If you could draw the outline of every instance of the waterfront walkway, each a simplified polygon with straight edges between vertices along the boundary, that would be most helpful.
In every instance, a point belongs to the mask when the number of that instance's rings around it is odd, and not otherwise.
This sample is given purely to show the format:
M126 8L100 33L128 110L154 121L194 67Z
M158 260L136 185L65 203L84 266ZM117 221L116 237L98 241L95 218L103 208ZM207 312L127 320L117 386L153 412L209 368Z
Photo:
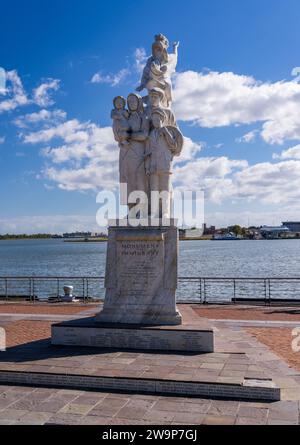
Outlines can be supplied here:
M180 397L168 397L156 395L124 394L59 389L7 386L0 386L0 424L103 424L107 425L122 424L240 424L299 424L300 394L300 354L291 350L292 329L300 325L299 308L258 308L252 313L244 307L215 307L204 308L197 305L182 305L181 310L195 321L200 315L214 321L216 344L216 352L246 353L247 358L258 365L247 368L248 376L257 375L258 367L267 373L281 389L281 402L265 403ZM52 322L91 315L100 309L95 306L80 306L38 305L12 305L2 304L0 308L0 325L6 329L8 347L12 348L49 338ZM241 363L231 364L228 373L236 379L246 371ZM209 371L213 372L214 363L211 363ZM51 313L47 315L47 306ZM217 370L226 374L226 370ZM255 316L254 321L248 318ZM263 318L267 320L265 324Z

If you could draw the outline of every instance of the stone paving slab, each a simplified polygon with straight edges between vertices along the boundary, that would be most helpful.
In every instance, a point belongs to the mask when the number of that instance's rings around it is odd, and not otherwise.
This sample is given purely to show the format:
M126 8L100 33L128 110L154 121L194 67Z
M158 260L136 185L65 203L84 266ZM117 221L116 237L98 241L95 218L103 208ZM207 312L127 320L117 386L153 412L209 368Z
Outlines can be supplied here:
M217 320L215 323L216 331L216 353L221 352L236 353L243 352L250 361L255 363L248 367L248 372L262 370L271 378L281 386L281 397L283 401L272 403L271 406L276 406L278 410L272 417L270 409L268 420L260 420L241 416L236 416L236 423L252 424L261 422L271 424L297 424L297 420L299 416L297 409L300 398L300 374L294 369L290 367L281 359L277 355L272 353L268 348L249 335L238 323L227 321L225 325ZM60 398L64 397L68 401L72 395L72 390L67 390L64 394L60 392ZM77 424L80 418L83 424L89 422L91 416L87 415L85 419L77 415ZM286 403L294 403L292 409L293 415L288 418L289 414ZM10 399L4 401L0 399L0 409L9 405ZM41 356L41 360L37 360L37 364L43 366L42 362L46 363L47 358ZM206 360L213 362L218 363L219 359L217 356ZM220 381L225 380L230 382L231 377L223 377L216 378ZM22 366L27 367L25 360L23 365L19 364L19 370ZM119 422L127 422L128 419L119 419ZM193 317L191 307L188 316ZM117 421L115 417L111 419L112 424ZM13 421L3 421L0 419L1 424L6 422L13 423ZM226 403L229 407L232 402L227 400ZM235 361L233 358L231 366L236 365ZM136 396L145 397L147 396L139 394ZM197 401L201 399L188 399L190 400ZM238 377L234 376L232 382ZM236 366L244 366L239 363ZM103 392L96 393L103 395ZM247 406L251 403L247 401ZM128 352L129 356L132 353ZM238 362L241 362L239 357ZM136 397L132 395L129 397Z
M255 371L261 370L269 376L281 389L281 400L300 401L300 376L299 371L290 366L285 362L265 345L260 342L241 327L228 324L225 328L222 323L216 323L215 325L218 335L215 336L215 350L218 351L244 352L248 359L255 363ZM252 372L253 368L251 365L248 370Z
M0 356L0 382L45 385L124 390L139 392L150 392L231 398L279 400L279 390L264 371L258 367L253 368L254 363L243 353L178 353L131 351L122 351L94 348L53 346L48 339L10 348Z
M235 326L256 327L276 327L274 328L283 327L289 327L292 329L295 327L299 327L300 323L300 321L274 321L252 320L242 320L234 319L236 320L220 319L210 319L211 322L221 324L225 326L230 326L237 325Z
M216 327L215 331L217 347L215 353L172 353L156 351L125 351L83 347L53 346L48 339L28 343L10 348L0 356L0 381L10 383L92 388L112 390L124 390L138 392L190 395L212 397L276 400L280 399L280 389L272 380L269 370L257 365L257 355L252 358L243 351L247 350L252 351L250 335L241 337L240 332ZM181 308L184 318L184 329L187 325L191 331L207 324L188 304ZM170 330L176 332L182 328L175 326ZM77 323L85 324L87 319L83 319ZM162 329L154 326L153 331Z
M242 327L230 322L225 325L216 321L216 350L214 357L206 358L207 362L216 363L220 362L219 354L230 353L233 357L236 353L245 353L245 360L252 362L248 367L248 371L263 371L278 384L282 385L281 394L282 401L265 403L257 402L246 402L197 398L152 395L140 394L124 394L110 393L106 391L88 391L52 388L41 388L17 386L0 385L0 425L40 424L93 425L118 425L157 424L162 425L199 424L217 424L282 425L299 425L300 374L262 344L246 332ZM92 409L85 414L72 414L66 411L65 406L72 403L79 405L93 405ZM128 414L126 414L126 404L121 408L117 407L111 414L107 415L111 404L110 399L119 397L128 401ZM235 367L245 366L241 361L241 354L231 359L230 366ZM150 407L145 410L134 410L140 400L148 402ZM47 363L47 354L43 353L36 362L40 367ZM136 355L133 351L123 352L122 360L130 360ZM28 366L25 360L29 357L25 352L20 357L19 368ZM81 355L72 362L71 357L67 365L76 367L78 360L84 360ZM36 405L43 409L48 408L52 412L36 411ZM62 367L63 357L57 357L58 363ZM24 350L28 350L34 345L29 343ZM217 377L229 381L231 377ZM33 404L25 404L29 400L34 400ZM12 417L8 419L8 413L12 413ZM23 398L25 403L18 404ZM136 363L138 369L142 366ZM96 409L101 405L103 409ZM166 413L164 418L161 413ZM196 362L194 366L198 367Z
M167 425L203 425L237 424L264 425L299 424L299 402L285 402L261 403L213 400L198 398L176 397L169 397L154 395L137 395L57 389L11 386L1 385L0 389L0 425L40 425L44 424L77 425ZM40 405L33 405L28 407L20 402L35 399ZM40 406L49 407L49 411L40 410ZM3 399L9 403L5 407L1 406Z

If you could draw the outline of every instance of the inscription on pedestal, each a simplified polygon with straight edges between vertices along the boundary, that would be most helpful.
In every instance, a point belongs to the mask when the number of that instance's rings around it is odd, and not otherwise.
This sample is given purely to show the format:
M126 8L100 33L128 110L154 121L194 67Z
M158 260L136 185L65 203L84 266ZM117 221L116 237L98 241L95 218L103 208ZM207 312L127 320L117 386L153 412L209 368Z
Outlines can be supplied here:
M120 292L124 295L124 293L133 292L139 295L144 294L151 294L155 288L155 283L160 283L163 277L164 267L164 245L163 238L157 237L146 241L140 238L125 239L117 240L117 285Z
M214 348L213 337L213 330L201 331L167 330L145 329L123 329L104 327L93 327L89 328L73 327L65 327L58 325L52 325L52 344L58 344L88 346L107 348L136 349L173 351L182 351L213 352Z
M105 282L106 294L103 308L96 318L97 322L150 325L181 325L181 317L176 308L175 296L177 281L178 231L176 227L157 227L153 228L145 227L132 228L128 227L124 228L118 227L109 227Z

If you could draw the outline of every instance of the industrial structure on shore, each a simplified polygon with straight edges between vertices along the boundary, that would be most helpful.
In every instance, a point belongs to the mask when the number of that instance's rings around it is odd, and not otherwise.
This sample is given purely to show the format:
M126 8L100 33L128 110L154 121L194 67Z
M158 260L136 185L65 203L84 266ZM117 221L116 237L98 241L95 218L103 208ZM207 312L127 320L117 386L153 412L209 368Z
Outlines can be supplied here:
M288 221L286 222L282 222L282 226L269 226L265 225L258 227L243 228L237 225L219 229L214 226L207 227L205 223L202 229L184 229L180 230L180 237L182 240L187 239L202 239L225 240L229 240L248 239L252 240L275 239L300 239L300 222L294 221Z

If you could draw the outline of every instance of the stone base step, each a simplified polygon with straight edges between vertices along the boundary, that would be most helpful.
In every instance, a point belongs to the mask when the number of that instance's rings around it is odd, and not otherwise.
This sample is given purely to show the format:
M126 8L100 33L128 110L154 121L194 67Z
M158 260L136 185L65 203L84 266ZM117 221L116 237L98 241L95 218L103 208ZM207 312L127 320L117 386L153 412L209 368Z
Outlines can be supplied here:
M200 397L236 400L273 401L280 401L280 389L272 381L268 380L245 379L242 384L230 384L211 382L180 381L165 379L156 379L97 376L85 375L34 372L0 371L0 384L26 385L35 386L89 390L112 391L119 392L170 395L188 397Z
M68 321L52 325L52 345L79 346L88 346L104 348L109 348L141 350L179 351L190 352L214 352L214 336L213 329L204 321L195 325L184 324L176 326L151 326L129 325L99 323L95 322L94 318L85 318L81 319Z

